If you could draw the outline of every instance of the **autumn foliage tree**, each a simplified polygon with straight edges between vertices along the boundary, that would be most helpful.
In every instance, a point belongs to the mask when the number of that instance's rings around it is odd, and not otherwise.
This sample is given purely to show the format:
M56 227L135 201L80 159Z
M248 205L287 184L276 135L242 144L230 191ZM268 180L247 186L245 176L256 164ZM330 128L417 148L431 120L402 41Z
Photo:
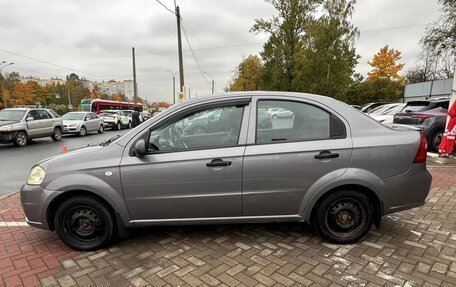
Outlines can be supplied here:
M262 63L259 57L255 55L250 55L239 64L236 70L232 81L227 90L232 91L253 91L262 89L261 77L262 69Z
M373 67L373 70L368 73L368 80L379 79L389 79L394 81L403 82L404 78L398 74L403 68L405 65L397 62L401 59L401 52L391 48L391 50L387 44L385 47L381 48L379 52L373 57L372 61L367 62Z

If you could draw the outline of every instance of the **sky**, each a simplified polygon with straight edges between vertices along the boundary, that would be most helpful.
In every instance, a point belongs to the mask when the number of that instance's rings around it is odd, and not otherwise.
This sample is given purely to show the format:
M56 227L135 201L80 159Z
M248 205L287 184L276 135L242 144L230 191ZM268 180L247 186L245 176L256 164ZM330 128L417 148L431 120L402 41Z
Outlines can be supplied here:
M61 77L73 73L90 80L100 81L133 79L131 49L135 46L137 71L138 95L150 101L172 101L172 76L176 74L176 90L179 86L178 63L176 17L156 0L77 0L0 0L0 60L15 63L3 69L3 73L18 72L23 76L36 76L42 78ZM215 92L221 93L232 78L236 67L246 55L259 54L267 38L267 34L256 34L249 32L256 18L268 18L277 13L271 5L263 0L176 0L180 8L184 31L182 41L186 91L188 96L190 88L190 97L207 95L211 93L211 79L215 84ZM357 0L352 21L362 33L354 46L361 57L355 70L365 76L371 70L367 62L383 47L387 45L402 52L402 62L407 70L417 64L420 50L419 41L424 33L427 24L437 20L441 13L437 0ZM174 10L174 0L160 0L169 9ZM192 54L188 41L193 49Z

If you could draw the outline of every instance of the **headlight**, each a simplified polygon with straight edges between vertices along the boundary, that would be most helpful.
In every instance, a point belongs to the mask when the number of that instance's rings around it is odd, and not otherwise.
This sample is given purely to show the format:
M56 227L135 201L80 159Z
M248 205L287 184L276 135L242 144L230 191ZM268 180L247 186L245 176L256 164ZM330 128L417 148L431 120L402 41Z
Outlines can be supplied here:
M14 127L11 125L3 125L5 126L0 126L0 131L9 131Z
M27 179L26 184L31 185L37 185L41 184L45 176L45 172L44 169L39 166L34 166L30 171L28 176Z

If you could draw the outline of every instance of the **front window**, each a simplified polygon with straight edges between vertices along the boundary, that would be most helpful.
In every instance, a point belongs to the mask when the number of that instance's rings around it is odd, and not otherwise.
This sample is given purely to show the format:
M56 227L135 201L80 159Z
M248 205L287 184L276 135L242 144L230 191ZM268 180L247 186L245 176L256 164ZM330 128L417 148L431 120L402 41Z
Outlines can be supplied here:
M69 113L65 114L62 118L64 120L82 120L84 116L84 113Z
M23 117L25 113L25 110L12 110L4 109L0 111L0 121L20 121Z
M238 144L239 136L241 125L243 111L243 107L232 106L204 110L187 116L162 128L152 131L149 138L149 150L168 151L174 151L201 148L214 148L234 146Z

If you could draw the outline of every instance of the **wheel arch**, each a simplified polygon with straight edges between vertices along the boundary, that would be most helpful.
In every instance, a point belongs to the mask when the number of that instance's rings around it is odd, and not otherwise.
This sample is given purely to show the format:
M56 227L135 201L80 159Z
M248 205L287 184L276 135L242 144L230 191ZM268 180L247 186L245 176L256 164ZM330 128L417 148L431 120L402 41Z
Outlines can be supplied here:
M380 224L381 218L383 214L383 203L375 192L371 189L363 185L359 184L344 184L333 188L320 195L312 206L309 218L308 219L312 222L318 207L324 199L338 191L345 190L351 190L359 192L368 198L369 202L372 204L374 216L373 220L375 225L379 228Z

